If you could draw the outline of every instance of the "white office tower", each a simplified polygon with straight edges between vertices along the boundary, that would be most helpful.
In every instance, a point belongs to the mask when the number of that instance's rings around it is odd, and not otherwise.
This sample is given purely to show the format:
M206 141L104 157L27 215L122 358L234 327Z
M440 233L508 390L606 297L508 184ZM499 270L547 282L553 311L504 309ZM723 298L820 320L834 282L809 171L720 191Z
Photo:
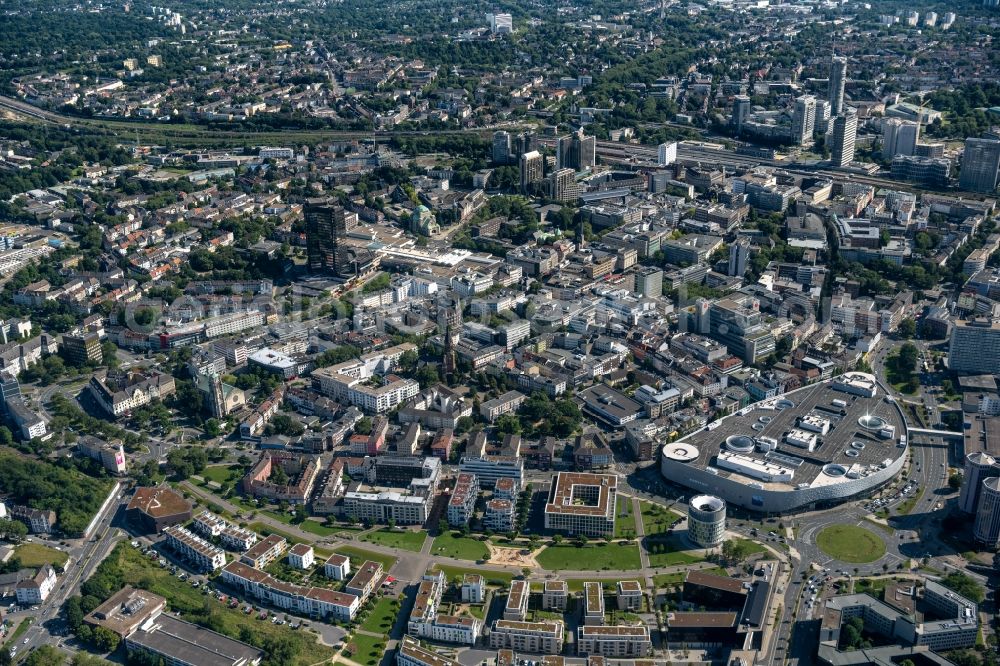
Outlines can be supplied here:
M728 267L728 276L743 276L745 272L750 248L750 242L748 238L742 237L734 242L730 247Z
M963 471L963 480L958 507L964 512L971 514L975 514L982 489L982 482L988 477L1000 475L1000 471L995 467L996 461L993 457L983 452L979 451L970 453L966 456Z
M1000 544L1000 477L989 477L983 481L978 508L973 530L974 537L976 542L992 549L996 549Z
M702 548L711 548L719 546L724 539L726 524L726 506L725 501L718 497L710 495L700 495L692 498L688 506L688 533L690 540Z
M499 13L497 14L488 14L491 33L495 34L509 34L513 32L512 14L506 13Z
M933 27L936 25L938 17L937 12L930 11L925 13L924 18L924 25L927 27Z
M857 116L853 109L847 109L844 114L837 116L833 122L832 162L834 166L844 167L850 165L854 158L857 127Z
M658 146L658 166L666 166L674 163L677 158L677 142L672 143L663 143Z
M943 30L949 29L954 23L957 18L955 13L951 12L946 12L943 17L939 27Z
M895 118L888 118L883 121L882 157L887 160L899 155L910 156L914 154L919 137L919 123Z
M520 157L520 182L522 193L528 193L533 184L543 179L544 163L544 159L538 151L533 150L524 154Z
M824 135L830 132L831 126L831 106L829 100L816 100L815 120L814 131Z
M831 116L836 116L841 114L844 109L844 96L846 79L847 59L843 57L834 57L832 58L829 79L829 92L828 97L831 107Z
M803 145L811 142L815 124L816 104L815 96L807 95L796 98L794 105L792 119L792 142L798 145Z

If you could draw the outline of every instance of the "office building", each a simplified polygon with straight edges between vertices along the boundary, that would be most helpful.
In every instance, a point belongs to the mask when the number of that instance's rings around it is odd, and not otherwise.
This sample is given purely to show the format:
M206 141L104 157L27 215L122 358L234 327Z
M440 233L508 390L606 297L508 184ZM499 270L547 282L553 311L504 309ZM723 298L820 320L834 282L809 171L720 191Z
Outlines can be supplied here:
M973 532L976 542L994 550L1000 545L1000 477L992 476L983 480L977 509Z
M492 139L492 161L499 166L511 163L511 152L512 146L510 133L501 130L494 133Z
M750 116L751 106L751 97L744 95L737 95L734 100L733 111L730 122L730 126L734 134L738 136L742 134L744 125Z
M726 508L725 501L718 497L710 495L698 495L690 500L688 507L688 535L691 541L703 548L711 548L718 547L724 539L726 524Z
M169 526L186 522L192 519L192 504L176 491L168 487L139 487L135 492L126 509L126 519L148 532L159 532Z
M799 145L804 145L811 142L815 124L816 104L816 98L810 95L804 95L797 98L794 103L792 118L791 137L793 143Z
M513 26L512 15L508 13L496 13L488 15L491 33L496 34L509 34L513 32Z
M994 457L983 451L973 451L966 455L963 470L961 491L959 501L959 508L966 513L972 514L976 513L984 482L987 478L1000 475L1000 470ZM972 425L978 428L980 422L976 422Z
M966 138L961 164L961 170L959 178L959 185L962 190L985 193L993 193L997 186L1000 169L1000 141L994 139L976 138Z
M147 655L147 660L137 663L162 663L171 666L256 666L264 659L264 652L252 646L163 613L159 613L125 638L125 645L131 661L138 661L134 655L139 652Z
M932 187L943 188L949 184L952 162L948 159L917 156L896 155L892 160L891 167L891 174L893 178L909 181Z
M77 442L79 452L83 455L100 462L105 469L111 473L117 475L125 474L126 468L126 462L123 444L120 440L109 442L87 435L81 435Z
M955 321L951 333L948 358L948 368L954 372L976 374L1000 374L1000 321L975 320L973 321Z
M328 272L343 278L350 278L370 271L374 265L374 256L367 250L351 248L346 243L347 234L357 225L357 215L330 201L321 199L311 199L306 202L304 210L308 264L309 270L315 272Z
M888 118L883 121L882 148L882 159L891 159L898 155L907 156L914 156L919 136L919 124L915 122L896 118Z
M845 57L839 57L833 56L831 63L829 78L829 91L828 98L830 105L830 109L831 117L841 115L844 111L844 98L846 78L847 60Z
M757 301L749 297L734 297L712 302L708 308L708 322L707 332L713 338L726 345L730 353L741 358L747 363L755 363L769 356L775 349L775 339L770 329L764 322ZM702 330L701 321L698 330Z
M599 537L614 534L615 512L617 493L617 476L608 474L599 474L560 472L552 485L544 511L545 528L559 531L574 535L583 534L589 537Z
M728 275L731 276L741 277L745 274L750 250L750 240L745 237L741 237L731 244L729 250Z
M575 171L570 168L560 168L549 175L549 194L551 199L562 202L574 201L580 196L581 188L576 186Z
M64 335L62 339L62 349L64 354L71 363L77 366L81 366L89 364L100 365L103 359L102 347L100 338L96 332L87 332L75 335L69 334Z
M832 156L831 161L834 166L843 167L850 165L854 159L857 128L857 117L853 109L848 109L842 114L837 116L833 122L832 147Z
M519 163L520 165L520 185L522 193L529 194L536 183L543 179L544 167L544 159L540 153L536 150L532 150L521 155Z
M576 133L558 139L556 147L556 169L570 168L577 172L593 168L596 164L596 136L584 136L582 127Z
M663 272L660 268L644 266L635 271L635 293L640 294L648 298L660 298L663 294Z
M662 143L658 145L658 158L657 162L659 166L667 166L676 162L677 156L677 145L676 141L671 143Z

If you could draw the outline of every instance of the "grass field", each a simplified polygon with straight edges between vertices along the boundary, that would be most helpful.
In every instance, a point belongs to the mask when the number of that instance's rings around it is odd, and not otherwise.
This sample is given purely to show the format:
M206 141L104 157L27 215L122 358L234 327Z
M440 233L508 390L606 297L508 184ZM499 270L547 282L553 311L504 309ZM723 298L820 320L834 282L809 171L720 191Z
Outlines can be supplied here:
M240 473L240 466L226 465L210 466L205 468L199 475L207 481L212 481L221 485L237 478Z
M298 537L292 536L289 532L278 529L261 522L253 522L248 527L252 530L266 536L272 534L276 534L285 538L290 544L302 541Z
M508 586L514 577L513 573L502 571L497 571L472 568L457 567L439 564L435 564L434 569L443 571L449 582L456 582L460 583L465 574L472 573L482 575L486 580L487 584L503 586Z
M351 564L352 572L358 566L366 560L381 562L385 571L388 572L398 559L392 556L365 550L357 547L344 545L335 548L334 551L350 557L352 561Z
M879 599L882 599L884 590L891 581L887 578L860 578L854 580L854 593L867 593Z
M817 536L817 545L828 555L841 561L855 563L866 563L876 561L884 555L886 549L882 538L867 529L851 525L832 525L823 529Z
M251 635L262 643L267 640L278 639L290 642L294 647L296 654L293 664L300 666L305 666L329 660L335 651L318 643L314 634L300 630L295 632L286 626L280 626L245 615L239 610L231 610L171 575L168 571L154 565L137 550L125 544L120 544L100 567L108 566L117 571L122 584L129 584L143 587L166 598L169 607L190 621L204 621L206 605L210 610L213 628L229 636L240 638L242 631Z
M364 634L357 633L346 640L348 647L352 647L350 659L365 666L375 666L379 663L382 656L385 651L385 636L375 637Z
M60 566L64 565L68 558L68 554L40 544L34 543L23 543L15 548L14 555L20 559L21 563L24 567L35 568L40 567L46 563Z
M650 566L657 567L691 564L704 561L703 557L697 554L697 551L686 551L687 546L677 537L670 537L666 539L657 539L646 546Z
M447 532L435 538L431 550L431 555L449 557L459 559L476 561L489 558L489 551L483 542L473 538L463 537L453 532Z
M646 535L654 534L669 528L676 521L683 518L681 514L656 504L649 502L641 502L642 520L643 528Z
M385 546L416 552L420 551L427 536L426 532L421 531L399 530L381 529L362 535L360 540Z
M641 565L639 547L634 544L603 543L581 547L570 545L550 546L541 551L536 558L542 568L551 571L573 571L609 569L626 570L639 569Z
M373 609L360 626L361 629L374 633L388 634L391 630L396 617L399 611L399 604L393 597L380 597Z
M576 578L567 580L567 587L569 592L582 592L584 584L588 582L596 582L601 583L604 588L609 591L613 590L620 579L616 578L605 579L603 578L591 577L593 578Z
M633 510L633 504L631 498L618 496L616 506L616 514L614 536L616 538L633 538L637 535L636 526L636 517Z

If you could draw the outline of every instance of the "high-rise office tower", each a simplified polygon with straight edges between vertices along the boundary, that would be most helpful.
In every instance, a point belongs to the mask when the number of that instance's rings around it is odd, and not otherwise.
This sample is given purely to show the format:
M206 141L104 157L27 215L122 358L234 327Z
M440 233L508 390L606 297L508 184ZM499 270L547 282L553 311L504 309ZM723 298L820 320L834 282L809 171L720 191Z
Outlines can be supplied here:
M730 125L735 135L739 136L742 132L744 124L748 119L750 115L751 105L751 97L744 95L737 95L734 99L733 113L731 117Z
M676 162L677 156L677 145L676 141L671 143L662 143L658 145L658 166L667 166Z
M538 151L533 150L520 156L520 184L522 193L528 194L534 183L542 180L544 168L544 159Z
M890 118L883 121L882 157L887 160L899 155L910 156L914 154L919 135L919 123L895 118Z
M831 107L831 116L837 116L844 112L844 95L846 78L847 58L834 56L832 59L829 77L829 93L828 97Z
M511 154L511 137L508 132L501 130L493 133L492 148L492 160L495 164L502 165L509 163Z
M511 162L516 163L520 156L524 154L538 149L538 140L537 135L533 132L523 132L512 140L512 147Z
M836 117L833 122L832 162L834 166L846 167L854 160L857 126L857 117L853 109L847 109L843 114Z
M498 13L494 14L488 14L488 18L492 34L509 34L513 32L513 28L512 15L508 13Z
M739 238L729 247L728 276L743 276L746 270L747 261L749 256L750 242L748 238Z
M596 137L583 135L583 127L577 132L569 136L558 138L556 149L557 169L569 168L578 171L593 168L596 164Z
M328 271L342 277L349 277L357 274L358 269L354 254L350 248L343 242L347 234L356 224L356 216L348 213L340 206L327 199L311 199L306 202L304 213L306 228L306 236L308 263L310 271Z
M994 549L1000 545L1000 477L988 477L982 483L973 531L974 539L978 543Z
M995 458L982 451L975 451L967 455L964 463L962 483L959 504L959 508L966 513L975 514L981 494L983 481L987 478L993 476L1000 476L1000 468L997 468Z
M810 142L813 134L815 121L816 105L815 97L808 95L804 95L796 98L794 105L792 119L792 142L798 145L802 145Z
M966 138L962 160L959 181L960 189L976 192L991 193L996 189L1000 170L1000 141L982 138Z
M663 272L661 269L654 267L640 267L635 274L635 287L634 292L642 295L648 298L658 298L662 296Z
M831 106L828 100L820 99L816 101L815 122L814 127L814 131L825 135L829 133L831 116L830 112Z
M989 320L961 321L955 321L951 333L948 357L948 364L951 371L962 373L991 374L1000 373L1000 323L995 323Z

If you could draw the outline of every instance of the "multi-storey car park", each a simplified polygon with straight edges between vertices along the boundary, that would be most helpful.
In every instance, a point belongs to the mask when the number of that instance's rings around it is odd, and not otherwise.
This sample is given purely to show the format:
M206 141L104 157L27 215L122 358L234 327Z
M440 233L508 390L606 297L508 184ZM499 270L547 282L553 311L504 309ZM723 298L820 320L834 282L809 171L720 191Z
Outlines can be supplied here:
M732 504L757 512L772 513L797 511L833 505L872 492L898 474L907 458L907 430L901 410L872 374L849 372L832 379L750 405L735 414L711 423L679 441L664 446L661 455L661 472L667 480L703 493L715 495Z

